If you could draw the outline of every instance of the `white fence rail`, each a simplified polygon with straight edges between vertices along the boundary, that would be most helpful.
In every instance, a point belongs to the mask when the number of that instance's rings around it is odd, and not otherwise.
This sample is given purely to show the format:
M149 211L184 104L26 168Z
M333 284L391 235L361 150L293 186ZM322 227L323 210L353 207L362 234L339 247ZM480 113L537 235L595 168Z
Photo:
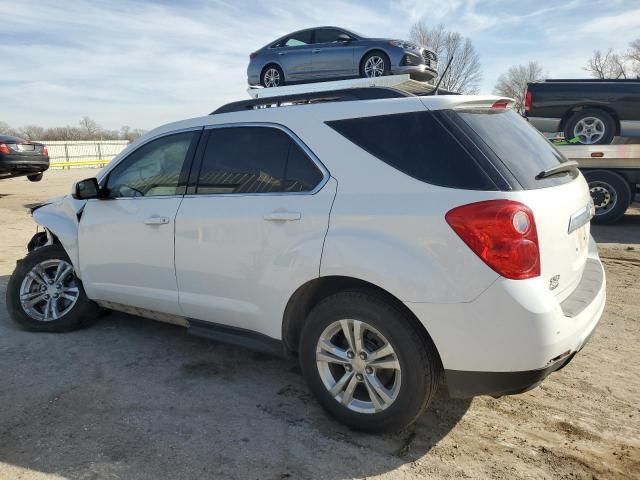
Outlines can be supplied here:
M127 146L129 142L125 140L111 140L107 141L45 141L41 142L47 146L50 159L51 168L73 168L100 167L107 163Z

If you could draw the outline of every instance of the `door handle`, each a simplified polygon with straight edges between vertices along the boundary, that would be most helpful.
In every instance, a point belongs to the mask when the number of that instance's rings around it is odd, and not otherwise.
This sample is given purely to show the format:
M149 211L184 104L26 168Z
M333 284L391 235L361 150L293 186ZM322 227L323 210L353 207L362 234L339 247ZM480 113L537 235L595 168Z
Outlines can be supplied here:
M282 56L286 55L286 52L278 52L278 55Z
M271 212L273 213L265 214L263 218L266 221L299 221L301 218L301 212Z
M167 217L152 216L144 220L144 224L147 225L162 225L169 224L169 218Z
M312 49L312 53L318 53L322 51L322 49Z

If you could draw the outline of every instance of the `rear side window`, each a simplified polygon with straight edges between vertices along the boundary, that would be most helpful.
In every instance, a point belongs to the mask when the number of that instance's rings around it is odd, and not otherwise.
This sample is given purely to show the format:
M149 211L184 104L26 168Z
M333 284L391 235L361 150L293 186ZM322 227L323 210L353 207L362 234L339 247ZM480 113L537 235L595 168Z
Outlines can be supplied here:
M495 185L473 157L435 117L432 112L424 111L389 115L359 118L326 122L329 126L358 146L379 159L404 173L424 182L441 186L477 190L497 190Z
M577 169L547 178L535 179L538 174L563 162L567 161L552 145L548 140L525 120L512 110L499 110L479 113L462 111L454 113L471 129L470 134L478 146L488 154L494 153L524 189L533 189L547 187L566 183L577 177Z
M289 135L280 129L271 127L240 127L212 128L206 147L198 179L197 194L253 193L304 192L313 190L323 178L323 174L297 143L293 141Z

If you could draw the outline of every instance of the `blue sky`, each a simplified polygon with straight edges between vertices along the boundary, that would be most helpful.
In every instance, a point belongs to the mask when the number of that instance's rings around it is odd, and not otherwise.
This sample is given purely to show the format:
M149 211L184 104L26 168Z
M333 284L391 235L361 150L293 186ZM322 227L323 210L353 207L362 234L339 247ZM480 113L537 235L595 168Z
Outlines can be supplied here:
M584 77L583 65L594 49L626 49L629 42L640 36L640 0L384 0L368 1L240 0L138 1L66 0L60 1L0 0L0 120L15 126L34 124L46 126L74 124L86 114L108 129L126 125L148 129L169 121L205 114L228 101L246 98L246 68L249 53L288 31L318 25L338 25L375 36L407 38L412 23L423 17L431 25L442 24L471 38L480 55L483 74L481 93L491 93L498 76L512 65L537 59L550 77Z

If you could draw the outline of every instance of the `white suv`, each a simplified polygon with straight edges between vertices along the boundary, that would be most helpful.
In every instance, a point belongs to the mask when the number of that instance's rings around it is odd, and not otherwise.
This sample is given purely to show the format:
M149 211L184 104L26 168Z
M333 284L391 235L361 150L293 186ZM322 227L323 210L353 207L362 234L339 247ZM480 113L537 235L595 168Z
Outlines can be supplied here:
M96 318L98 306L183 325L193 334L297 354L311 390L326 409L349 426L370 431L392 431L413 422L429 403L441 379L452 397L523 393L568 363L584 345L597 325L605 304L605 276L588 226L593 210L587 185L579 170L510 108L508 99L471 96L419 97L384 88L363 88L313 95L239 102L222 107L211 115L159 127L131 145L94 178L77 183L73 194L36 208L32 216L45 230L30 242L28 255L18 264L7 289L7 306L15 322L34 331L68 331Z

